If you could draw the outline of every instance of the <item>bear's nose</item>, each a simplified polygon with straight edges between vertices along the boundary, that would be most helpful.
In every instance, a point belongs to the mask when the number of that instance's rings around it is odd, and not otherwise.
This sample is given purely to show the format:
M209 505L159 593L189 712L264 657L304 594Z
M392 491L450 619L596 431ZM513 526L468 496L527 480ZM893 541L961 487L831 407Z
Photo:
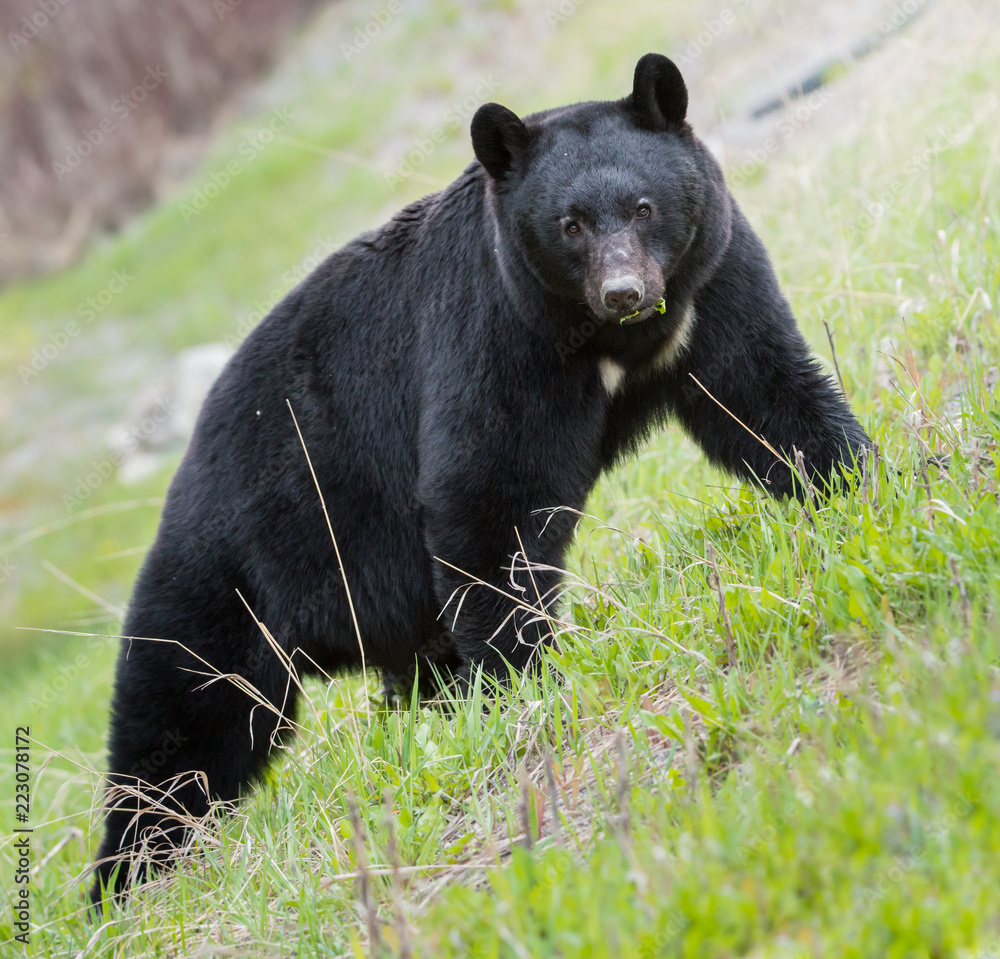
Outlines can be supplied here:
M607 280L602 284L601 292L603 301L608 309L622 314L634 311L641 300L644 292L644 285L636 276L627 275Z

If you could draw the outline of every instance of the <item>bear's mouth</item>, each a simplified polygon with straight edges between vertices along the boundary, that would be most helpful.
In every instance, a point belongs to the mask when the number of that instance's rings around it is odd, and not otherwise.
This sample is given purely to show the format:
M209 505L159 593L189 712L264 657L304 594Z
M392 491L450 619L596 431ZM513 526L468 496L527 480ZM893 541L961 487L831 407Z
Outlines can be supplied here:
M666 304L664 299L660 298L654 305L644 308L622 317L619 321L621 325L628 325L644 321L652 316L655 311L665 315L666 309Z

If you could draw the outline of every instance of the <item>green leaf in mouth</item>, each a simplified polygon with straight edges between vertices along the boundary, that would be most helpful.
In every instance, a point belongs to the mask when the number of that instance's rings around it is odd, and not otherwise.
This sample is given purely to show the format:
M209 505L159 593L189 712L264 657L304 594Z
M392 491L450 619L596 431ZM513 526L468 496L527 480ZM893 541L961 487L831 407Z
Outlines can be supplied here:
M666 304L664 299L660 298L655 305L655 309L661 314L665 314L666 310ZM638 310L621 318L620 323L623 324L628 320L633 318L639 314L643 310Z

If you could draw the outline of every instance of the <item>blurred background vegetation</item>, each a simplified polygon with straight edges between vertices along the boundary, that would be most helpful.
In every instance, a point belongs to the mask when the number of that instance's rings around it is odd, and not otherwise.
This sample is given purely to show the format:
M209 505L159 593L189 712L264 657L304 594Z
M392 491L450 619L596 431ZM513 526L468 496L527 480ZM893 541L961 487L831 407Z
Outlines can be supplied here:
M0 6L0 26L6 41L0 45L0 206L0 233L7 234L0 266L0 283L28 274L61 268L78 259L92 236L119 231L134 215L156 201L165 182L190 173L217 116L238 90L272 64L290 30L315 3L304 0L220 0L217 4L187 0L151 5L129 0L78 3L73 0L5 0Z

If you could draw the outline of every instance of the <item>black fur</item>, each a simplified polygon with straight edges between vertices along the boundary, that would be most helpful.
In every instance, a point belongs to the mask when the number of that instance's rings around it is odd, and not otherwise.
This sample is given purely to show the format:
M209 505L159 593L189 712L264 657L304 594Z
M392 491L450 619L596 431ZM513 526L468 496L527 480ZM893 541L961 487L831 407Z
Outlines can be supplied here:
M547 627L501 594L551 597L574 525L572 513L542 514L547 507L581 508L598 477L667 416L676 416L715 463L780 495L795 492L796 475L705 394L692 375L730 412L784 453L800 450L815 481L827 481L867 443L866 434L808 352L761 243L728 194L720 168L684 121L688 94L673 63L652 53L638 63L633 93L622 101L583 103L520 119L494 103L482 107L471 125L477 158L452 185L405 208L390 223L347 244L283 299L240 348L207 398L189 449L168 493L159 532L140 574L124 628L127 635L117 667L110 736L111 783L162 785L193 769L206 775L175 788L165 808L203 814L210 798L233 799L262 772L281 721L226 678L210 682L212 670L242 676L287 717L295 713L295 689L236 590L303 671L356 669L361 658L341 574L286 398L295 411L325 497L353 598L368 665L381 670L389 687L429 677L431 664L464 677L478 663L495 676L530 665ZM125 799L114 790L92 898L99 902L119 855L126 859L145 835L154 858L167 858L182 831L169 815ZM637 296L639 315L622 324L624 309L606 290L624 286ZM511 561L522 549L538 568L531 578ZM674 344L675 360L660 370L653 362ZM127 862L113 886L127 885Z

